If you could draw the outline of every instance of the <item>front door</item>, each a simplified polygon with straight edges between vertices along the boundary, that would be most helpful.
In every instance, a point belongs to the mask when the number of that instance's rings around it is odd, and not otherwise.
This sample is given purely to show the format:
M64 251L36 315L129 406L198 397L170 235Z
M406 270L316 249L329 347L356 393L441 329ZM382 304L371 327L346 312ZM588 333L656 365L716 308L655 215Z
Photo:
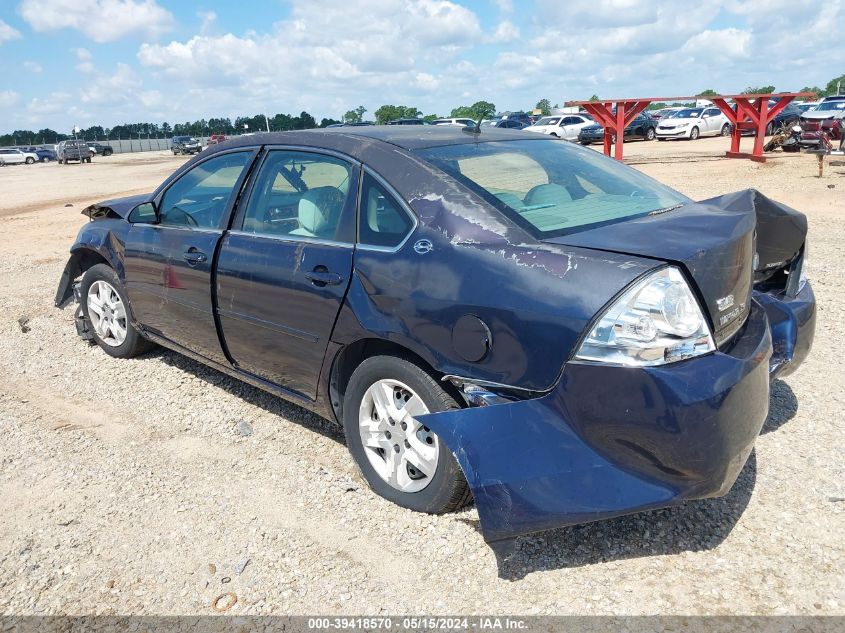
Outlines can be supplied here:
M216 329L211 300L211 284L214 255L248 167L255 155L255 150L246 149L218 154L198 164L174 181L158 198L159 219L157 223L134 223L126 242L125 261L126 287L135 318L147 329L210 359L225 362Z
M217 308L226 347L237 368L313 399L316 395L319 376L328 342L350 281L354 251L355 205L359 168L349 161L327 154L285 149L268 150L259 169L245 211L222 241L217 270Z

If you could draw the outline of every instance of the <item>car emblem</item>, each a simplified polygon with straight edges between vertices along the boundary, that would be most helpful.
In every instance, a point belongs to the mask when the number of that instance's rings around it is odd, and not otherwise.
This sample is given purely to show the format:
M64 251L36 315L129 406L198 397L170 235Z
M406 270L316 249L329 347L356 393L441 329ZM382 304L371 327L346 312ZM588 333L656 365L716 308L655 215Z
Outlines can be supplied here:
M717 299L717 305L720 311L723 311L733 306L734 304L734 298L733 293L722 298Z
M416 253L420 254L424 254L428 253L433 250L433 246L432 242L426 239L421 239L416 242L413 247Z

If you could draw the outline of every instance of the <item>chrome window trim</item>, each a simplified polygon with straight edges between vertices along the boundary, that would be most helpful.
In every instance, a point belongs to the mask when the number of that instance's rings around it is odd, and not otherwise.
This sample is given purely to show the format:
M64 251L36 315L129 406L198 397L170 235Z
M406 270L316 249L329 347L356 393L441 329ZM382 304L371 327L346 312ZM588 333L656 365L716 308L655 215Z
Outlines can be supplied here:
M348 242L342 242L317 238L312 238L307 236L287 235L275 235L245 231L240 229L227 231L228 235L233 235L257 238L283 242L305 243L318 245L350 248L354 248L355 244Z
M416 215L402 196L382 177L376 172L366 165L363 165L363 171L364 175L369 175L393 197L404 211L412 220L412 225L403 239L399 244L394 247L390 247L366 244L362 242L359 234L358 239L357 248L361 250L375 252L395 253L401 250L406 244L419 226L419 221ZM363 190L363 182L364 178L362 176L358 204L358 228L360 233L361 211L361 198Z

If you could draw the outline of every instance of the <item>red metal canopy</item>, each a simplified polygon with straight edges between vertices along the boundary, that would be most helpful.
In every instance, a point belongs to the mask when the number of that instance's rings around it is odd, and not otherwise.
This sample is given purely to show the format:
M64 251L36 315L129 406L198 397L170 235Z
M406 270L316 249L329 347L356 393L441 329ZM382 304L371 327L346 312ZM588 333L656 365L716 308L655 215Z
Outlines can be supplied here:
M624 130L642 110L645 110L651 102L680 102L703 99L709 100L724 113L732 125L731 150L725 153L728 158L749 158L756 161L765 162L763 155L764 136L768 125L795 97L815 97L813 92L796 93L721 95L707 96L655 97L593 101L572 101L564 104L568 106L581 106L600 124L604 127L604 153L610 157L610 149L614 135L616 139L614 156L618 161L623 158ZM739 152L742 130L755 130L756 134L752 154ZM772 97L779 100L769 109L769 101ZM727 103L728 98L733 100L736 108Z

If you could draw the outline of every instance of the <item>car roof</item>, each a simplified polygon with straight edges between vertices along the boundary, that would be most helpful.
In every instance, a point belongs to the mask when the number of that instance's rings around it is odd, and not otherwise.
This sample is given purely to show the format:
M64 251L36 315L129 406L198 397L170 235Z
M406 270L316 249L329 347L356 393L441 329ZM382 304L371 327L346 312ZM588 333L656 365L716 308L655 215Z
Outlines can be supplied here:
M366 152L366 146L376 143L390 144L409 151L447 145L456 145L490 141L527 140L544 139L535 133L508 129L502 129L485 126L479 134L464 132L462 128L455 126L409 126L386 125L354 127L326 128L298 131L261 133L246 137L236 137L214 147L216 152L240 146L261 144L266 145L302 145L336 150L359 156Z

